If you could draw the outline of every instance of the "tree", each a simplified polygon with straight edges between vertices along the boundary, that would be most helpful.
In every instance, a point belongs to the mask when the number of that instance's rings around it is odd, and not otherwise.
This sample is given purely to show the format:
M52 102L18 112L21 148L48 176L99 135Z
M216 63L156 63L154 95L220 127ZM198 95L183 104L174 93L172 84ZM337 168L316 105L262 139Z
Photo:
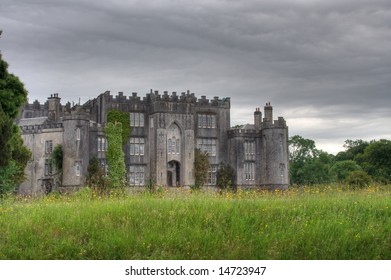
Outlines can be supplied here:
M195 160L194 164L195 180L195 184L196 188L200 188L200 187L204 186L208 178L208 173L210 166L209 161L208 154L203 152L202 153L200 149L195 149Z
M62 172L63 154L62 145L56 145L53 150L53 151L51 155L51 160L53 163L56 169L56 173L57 181L57 182L60 186L62 182Z
M290 153L289 155L290 161L290 179L291 183L300 185L307 184L330 183L331 179L330 169L334 162L334 156L316 148L315 142L310 139L306 139L298 135L294 135L288 140Z
M22 82L14 75L8 72L8 64L2 59L2 55L0 52L0 148L0 194L3 194L16 188L24 179L24 170L31 155L30 151L24 146L21 136L19 128L14 124L14 120L17 116L21 107L27 102L27 93Z
M87 178L87 182L90 188L91 188L99 194L104 194L107 190L107 184L105 176L105 172L100 165L99 161L96 157L92 157L94 158L90 159L89 164L87 170L88 171Z
M354 161L352 160L345 160L343 161L338 161L331 167L330 171L332 175L335 179L336 180L340 182L345 180L351 172L355 171L359 171L363 169Z
M369 143L365 141L360 139L354 140L347 139L346 141L345 139L345 144L342 146L346 149L344 150L346 151L340 152L336 155L336 161L353 160L358 155L363 153L365 149L369 144Z
M391 140L382 139L378 141L371 141L369 145L365 149L363 153L356 156L355 158L356 162L362 166L364 170L376 180L385 183L391 183Z
M220 165L217 171L216 177L216 186L221 190L231 188L233 187L233 185L235 177L234 169L228 164L224 163L220 163Z

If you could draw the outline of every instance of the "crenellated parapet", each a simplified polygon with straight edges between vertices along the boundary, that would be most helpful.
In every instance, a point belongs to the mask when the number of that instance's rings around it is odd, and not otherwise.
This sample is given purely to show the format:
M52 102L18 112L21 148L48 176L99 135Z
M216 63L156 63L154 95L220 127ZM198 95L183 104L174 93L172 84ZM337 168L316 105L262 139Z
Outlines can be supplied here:
M32 134L41 133L45 130L52 129L62 129L63 127L62 123L44 123L46 124L37 125L19 126L21 130L22 134Z
M228 136L229 138L240 137L259 137L259 131L258 131L254 129L244 129L238 128L236 129L232 129L228 131Z

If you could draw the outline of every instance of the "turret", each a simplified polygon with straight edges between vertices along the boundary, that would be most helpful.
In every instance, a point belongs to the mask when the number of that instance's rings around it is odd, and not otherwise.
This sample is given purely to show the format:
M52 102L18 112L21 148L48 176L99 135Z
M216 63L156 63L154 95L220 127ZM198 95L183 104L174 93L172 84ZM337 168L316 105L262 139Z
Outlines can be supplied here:
M68 188L77 188L83 186L85 183L87 171L87 167L89 162L89 116L88 112L84 112L80 106L77 106L75 111L72 111L71 115L64 116L63 121L63 127L64 131L63 136L63 187Z

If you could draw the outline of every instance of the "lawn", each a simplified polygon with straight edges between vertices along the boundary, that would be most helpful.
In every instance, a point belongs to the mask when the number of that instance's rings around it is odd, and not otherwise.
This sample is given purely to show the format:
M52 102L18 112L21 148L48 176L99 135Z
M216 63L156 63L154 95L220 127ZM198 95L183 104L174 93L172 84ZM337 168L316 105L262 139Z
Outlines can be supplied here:
M170 191L163 189L154 194L144 193L132 193L124 197L96 197L89 191L85 190L76 195L52 196L37 199L25 198L9 198L0 202L0 259L222 259L391 259L391 186L374 186L359 190L347 190L337 186L318 187L292 188L285 192L240 191L236 193L192 192L188 190Z

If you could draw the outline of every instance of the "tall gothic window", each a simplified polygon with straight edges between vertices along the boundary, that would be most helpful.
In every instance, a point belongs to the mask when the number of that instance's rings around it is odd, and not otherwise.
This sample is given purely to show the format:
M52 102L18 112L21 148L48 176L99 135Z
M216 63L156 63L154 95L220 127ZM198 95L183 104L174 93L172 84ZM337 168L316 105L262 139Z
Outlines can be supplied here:
M208 184L211 185L216 185L217 171L217 165L211 165L209 170L208 173Z
M133 127L144 127L144 113L135 112L131 112L130 115L130 126Z
M45 153L48 154L52 153L53 149L53 142L52 140L49 140L45 141Z
M75 174L77 177L81 176L81 163L79 162L75 162Z
M245 180L248 181L253 181L255 178L255 163L253 162L247 162L245 163L244 164L244 170Z
M245 141L244 144L244 148L245 160L255 160L255 141Z
M131 138L130 139L130 149L129 154L132 155L144 155L145 145L144 147L145 143L144 138L137 137L133 137Z
M129 168L129 184L133 186L140 186L144 185L145 177L145 169L144 165L130 165Z
M179 127L175 124L172 124L169 128L167 134L167 154L172 155L178 155L180 154L181 146L181 135Z
M81 133L80 128L77 128L76 131L76 140L79 141L80 141L81 135Z
M49 176L53 174L53 164L51 159L45 159L44 174L45 176Z
M198 114L198 128L215 128L216 126L216 116L211 114Z
M107 151L107 142L106 138L102 136L98 136L97 139L97 147L98 151Z
M204 152L213 157L216 156L216 139L212 138L201 138L197 140L197 148L200 149L201 152Z

